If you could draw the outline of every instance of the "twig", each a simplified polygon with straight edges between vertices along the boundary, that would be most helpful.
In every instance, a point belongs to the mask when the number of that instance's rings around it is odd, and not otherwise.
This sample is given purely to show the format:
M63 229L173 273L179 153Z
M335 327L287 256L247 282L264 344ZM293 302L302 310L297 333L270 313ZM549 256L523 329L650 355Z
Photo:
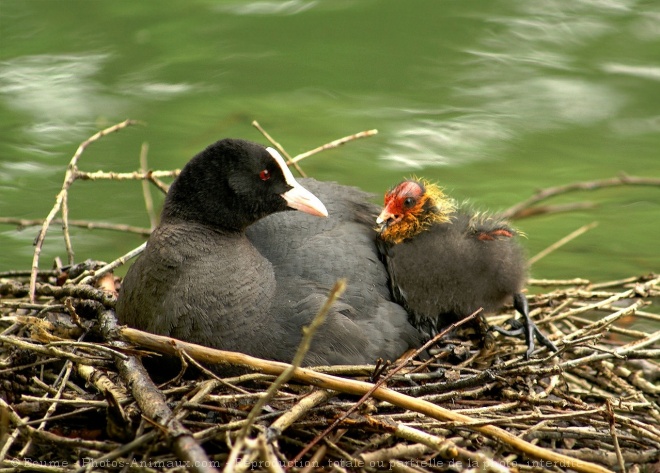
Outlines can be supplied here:
M323 151L329 149L336 148L350 141L362 138L374 136L378 133L379 130L373 129L360 132L337 139L327 143L312 150L303 153L296 156L291 160L294 164L306 158Z
M283 414L269 426L269 431L279 436L285 430L304 415L312 408L328 400L338 393L334 391L321 390L317 390L306 396L299 402Z
M147 172L138 171L121 173L100 171L92 172L77 171L77 179L82 180L89 180L93 181L100 180L111 180L115 181L132 180L146 180L154 182L154 179L163 177L176 178L179 174L181 170L162 171L145 171Z
M532 279L527 280L527 284L530 285L542 287L553 286L567 286L586 285L590 284L590 281L586 279L578 278L564 280L546 279Z
M62 360L58 357L53 357L51 358L42 359L36 362L16 366L16 365L10 367L6 369L0 369L0 376L11 372L14 372L37 366L46 365L52 363L58 363Z
M133 395L145 416L151 419L160 426L178 457L191 465L190 471L205 473L217 472L201 447L196 441L188 429L174 416L162 394L151 380L142 363L136 357L132 356L127 359L116 358L115 362L119 368L119 372L126 386L130 386ZM116 320L113 311L104 311L100 317L103 330L107 339L109 334L117 330ZM117 348L126 347L122 342L116 341L111 343Z
M154 430L142 435L137 435L135 439L132 441L120 446L104 455L98 457L89 462L88 464L74 471L74 473L82 473L90 471L98 465L103 465L107 462L118 458L133 451L140 446L153 441L158 437L160 431Z
M317 330L323 323L328 313L332 306L345 290L346 286L346 281L342 279L336 282L324 304L315 316L309 326L303 327L303 336L290 365L278 375L276 379L271 385L264 396L258 399L249 414L246 422L239 433L234 445L231 450L225 471L229 471L236 462L245 438L256 418L261 412L263 408L272 398L280 387L289 380L295 371L302 363L311 345L312 339Z
M303 170L297 163L293 162L292 158L282 146L282 145L273 139L261 126L255 119L252 123L253 126L263 134L266 139L282 153L287 160L287 165L293 165L298 172L302 177L307 177Z
M89 363L96 361L94 364L105 364L105 359L93 359L88 356L82 356L52 347L48 347L40 344L34 344L13 336L0 336L0 344L10 344L26 350L48 356L54 356L62 359L66 359L78 363Z
M107 307L114 307L116 300L115 296L104 291L95 288L91 286L81 285L56 286L48 284L36 284L36 293L41 296L49 297L53 297L57 299L69 296L84 299L88 299L99 302ZM18 283L4 283L0 282L0 295L11 295L15 297L23 297L28 295L29 290L25 285Z
M528 260L528 264L532 265L541 259L557 249L581 235L594 228L598 225L598 222L592 222L592 223L585 225L574 231L569 234L540 252Z
M642 339L632 342L621 347L609 353L597 353L585 357L563 362L559 364L560 368L565 370L574 367L598 361L621 356L625 356L633 351L638 350L646 346L654 344L660 340L660 330L659 330Z
M16 425L19 429L24 430L28 437L32 439L40 439L50 445L58 445L79 448L88 448L102 451L114 448L116 444L110 441L100 441L86 440L78 438L69 438L54 434L48 431L39 430L25 423L9 404L0 396L0 409L7 417L10 424Z
M638 308L644 305L644 300L638 300L632 304L601 319L600 319L581 329L568 334L564 339L564 343L571 340L574 340L580 337L587 336L595 332L602 332L604 328L612 324L621 318L635 313Z
M610 306L613 303L620 300L629 298L634 296L634 290L628 290L623 292L614 294L606 299L602 300L565 311L565 312L545 318L539 321L540 325L550 322L554 322L587 312L592 310Z
M634 277L630 277L612 281L608 281L599 283L591 284L590 285L591 290L602 289L611 287L615 287L622 286L626 284L633 283L640 281L640 277L636 276Z
M445 458L454 458L459 457L467 460L481 471L497 473L503 473L510 472L510 469L489 458L484 454L471 452L466 449L459 447L452 441L435 436L414 428L400 424L398 424L394 433L398 437L406 439L410 441L418 442L439 452Z
M596 204L589 202L576 202L572 203L553 205L541 205L534 207L530 207L522 210L509 219L513 220L520 220L524 218L528 218L543 215L571 212L579 210L584 210L596 208Z
M104 408L108 406L108 401L93 401L79 398L77 399L62 399L43 397L39 397L25 394L21 397L25 401L33 402L39 404L44 404L50 406L56 404L85 407L85 406L92 407L102 407ZM45 420L50 420L51 417L26 422L26 425L30 424L41 423Z
M474 421L473 423L460 425L461 427L472 427L482 425L488 425L509 424L523 420L532 420L537 421L555 419L568 419L578 417L589 416L589 415L602 412L601 408L584 411L577 411L559 414L540 414L534 413L528 414L524 414L517 416L511 415L497 419L495 418L486 418ZM452 422L448 422L445 426L453 427L457 427L458 425ZM485 412L490 411L489 407L481 409Z
M223 351L151 334L128 328L119 328L116 333L124 340L163 353L174 354L174 346L184 350L200 361L208 363L229 363L249 367L260 372L279 375L290 366L284 363L264 360L239 353ZM577 471L589 473L605 473L610 471L597 465L563 455L559 455L554 451L533 445L498 427L487 425L470 428L493 438L535 458L562 464ZM477 420L441 407L430 402L413 398L384 387L378 387L372 395L378 399L400 407L420 413L441 421L448 420L466 425ZM349 379L335 377L304 368L296 368L293 373L293 379L319 387L351 394L363 395L373 388L373 384Z
M59 376L60 385L54 397L53 402L48 408L46 413L43 418L42 421L36 430L40 431L44 430L47 423L47 419L54 413L72 371L73 365L71 361L68 359ZM32 446L32 439L29 439L19 453L18 457L24 457ZM47 394L42 397L46 398Z
M88 342L84 342L72 340L62 340L60 341L52 341L46 344L45 347L62 346L70 346L74 348L85 348L99 351L108 355L111 356L117 357L125 360L129 357L122 352L101 344Z
M112 271L116 268L124 264L131 259L142 253L147 244L146 242L120 257L90 274L85 276L79 281L73 281L79 284L91 284L104 275Z
M471 320L479 314L483 309L480 309L469 316L451 325L443 330L413 353L409 355L394 369L372 386L372 388L368 391L348 410L321 433L305 446L292 461L291 464L295 465L300 460L322 439L328 435L333 429L347 418L361 406L378 388L382 386L409 363L412 359L432 346L448 333Z
M145 206L150 222L150 229L153 230L157 225L157 217L154 210L153 200L150 191L149 185L147 180L142 180L142 187ZM149 171L147 156L149 147L147 142L142 143L139 159L140 165L140 171L152 175Z
M577 458L587 461L598 462L613 467L617 467L618 463L618 459L616 453L597 448L593 449L584 448L579 450L557 449L558 453L564 453L573 455ZM652 449L642 450L637 449L622 454L627 462L639 465L650 465L657 460L660 453L659 449ZM565 437L560 434L560 439Z
M429 394L439 394L447 392L454 392L469 389L478 386L483 386L487 383L494 381L496 377L492 370L485 370L480 373L469 377L464 377L454 382L445 382L431 383L405 388L396 389L400 392L404 392L409 395L417 397Z
M96 388L100 392L112 396L119 405L128 401L128 396L124 389L116 384L108 377L106 373L97 369L94 366L78 364L76 368L78 374L88 383Z
M125 232L130 233L135 233L142 236L149 236L151 232L150 229L121 224L117 224L104 222L94 222L83 220L68 220L69 227L78 227L90 230L99 229ZM45 219L23 219L7 217L0 217L0 224L7 224L19 226L19 229L32 226L40 226L44 224ZM50 223L62 223L63 219L53 219Z
M3 422L1 439L3 443L0 449L0 462L4 462L7 455L11 447L20 434L20 430L19 426L23 425L30 418L28 417L21 419L5 401L0 397L0 415ZM16 427L10 436L6 436L6 431L9 423L14 423Z
M77 150L68 165L61 191L57 195L55 204L46 218L36 239L30 281L29 295L31 303L35 301L35 295L37 274L39 267L39 259L43 243L50 224L58 211L62 208L66 208L66 201L69 189L77 177L77 163L84 150L92 143L106 135L120 130L136 123L138 123L129 119L107 128L95 134L80 144ZM68 223L67 219L68 215L63 211L62 219L63 223L62 225L70 263L73 263L73 251L70 244L70 238L68 232Z
M610 432L612 436L614 446L619 468L622 473L626 473L625 462L621 450L616 432L615 417L613 410L612 403L611 399L607 399L606 403L608 418L609 418Z
M269 400L273 397L279 388L290 379L296 369L300 367L310 347L314 335L318 329L324 322L328 313L332 306L345 290L346 286L346 281L342 279L337 281L331 290L325 302L319 311L315 316L309 326L303 327L303 336L291 363L275 380L271 385L264 396L257 401L251 411L248 417L248 422L239 433L239 437L245 437L251 425L256 417Z
M610 187L626 185L660 186L660 179L639 177L622 174L620 177L591 181L577 182L566 185L548 188L540 190L533 196L511 207L500 214L503 218L510 219L514 219L526 209L539 202L558 195L580 190L584 190L588 191Z

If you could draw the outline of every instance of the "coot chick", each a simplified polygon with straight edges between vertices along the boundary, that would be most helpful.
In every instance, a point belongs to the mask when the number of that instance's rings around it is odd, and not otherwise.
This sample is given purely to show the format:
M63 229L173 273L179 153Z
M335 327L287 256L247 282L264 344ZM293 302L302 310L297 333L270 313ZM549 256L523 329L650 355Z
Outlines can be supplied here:
M534 348L534 337L549 350L557 351L555 345L540 332L530 317L526 297L521 293L526 279L527 267L523 251L515 238L518 232L505 221L487 214L475 212L465 206L459 206L436 185L422 180L406 180L386 193L384 208L377 219L379 227L378 243L390 276L390 285L394 296L410 313L414 325L436 331L466 317L482 307L486 313L496 311L512 298L515 307L523 316L521 327L508 331L498 327L492 327L503 334L512 336L524 334L527 345L526 357L530 356Z
M245 231L248 226L271 214L298 214L284 210L296 209L318 218L327 215L327 210L318 198L295 181L283 160L275 150L242 140L226 139L213 144L192 159L173 183L166 198L159 225L152 234L143 253L130 268L121 287L116 309L120 322L139 329L221 349L241 352L263 358L287 362L291 360L301 339L303 326L308 325L326 299L329 290L297 273L287 278L278 277L276 267L287 264L286 260L271 262L265 254L269 245L277 245L277 234L272 241L263 241L263 254L247 238ZM371 325L352 320L352 310L343 302L334 305L326 321L315 337L305 361L307 365L373 362L373 351L364 350L378 321L371 319ZM295 240L301 246L305 241ZM382 344L382 338L373 342Z

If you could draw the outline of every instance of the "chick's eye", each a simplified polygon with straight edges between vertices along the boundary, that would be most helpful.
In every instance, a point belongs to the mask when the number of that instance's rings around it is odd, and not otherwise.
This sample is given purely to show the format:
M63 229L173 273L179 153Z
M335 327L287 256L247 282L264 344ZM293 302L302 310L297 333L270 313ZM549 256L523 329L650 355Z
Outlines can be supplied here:
M411 197L407 197L404 201L404 206L407 208L413 207L415 203L415 199Z
M266 169L263 169L259 174L259 176L262 181L267 181L271 176L270 172Z

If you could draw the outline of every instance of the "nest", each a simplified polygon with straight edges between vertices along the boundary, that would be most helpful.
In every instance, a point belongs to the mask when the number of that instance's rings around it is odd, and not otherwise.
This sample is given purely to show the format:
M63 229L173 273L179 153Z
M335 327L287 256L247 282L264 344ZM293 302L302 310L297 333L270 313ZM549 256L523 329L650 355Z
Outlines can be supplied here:
M660 331L648 333L630 328L633 321L643 320L649 328L660 321L647 307L660 296L660 277L652 274L598 284L579 279L566 281L530 280L531 317L559 347L558 354L539 349L530 360L524 360L525 342L497 336L487 345L455 336L439 338L429 352L411 353L401 359L372 366L299 367L295 359L291 365L211 349L118 326L114 314L116 279L110 271L132 254L108 264L91 261L50 270L13 271L0 274L1 365L0 370L0 469L52 472L89 471L274 471L323 469L327 471L553 471L656 471L660 466ZM165 355L178 360L183 369L158 380ZM230 377L217 375L217 366L241 367L242 373ZM488 319L497 325L514 315L511 308ZM63 192L69 188L78 172L74 163L67 172ZM300 355L313 340L313 326L304 337ZM329 296L329 304L342 290L340 283ZM142 172L140 179L157 179L152 173ZM76 161L91 139L74 156Z

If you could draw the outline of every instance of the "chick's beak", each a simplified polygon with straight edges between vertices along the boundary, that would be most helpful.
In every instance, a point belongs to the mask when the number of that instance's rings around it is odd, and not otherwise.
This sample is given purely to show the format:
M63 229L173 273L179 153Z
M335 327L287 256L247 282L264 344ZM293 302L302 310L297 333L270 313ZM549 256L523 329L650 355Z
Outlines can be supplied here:
M377 218L376 221L377 224L382 230L391 225L401 220L402 216L398 214L392 212L389 208L389 206L385 207Z
M292 208L315 216L325 217L329 216L327 210L323 203L313 194L305 188L296 182L295 182L290 190L281 195L286 201L288 206Z

